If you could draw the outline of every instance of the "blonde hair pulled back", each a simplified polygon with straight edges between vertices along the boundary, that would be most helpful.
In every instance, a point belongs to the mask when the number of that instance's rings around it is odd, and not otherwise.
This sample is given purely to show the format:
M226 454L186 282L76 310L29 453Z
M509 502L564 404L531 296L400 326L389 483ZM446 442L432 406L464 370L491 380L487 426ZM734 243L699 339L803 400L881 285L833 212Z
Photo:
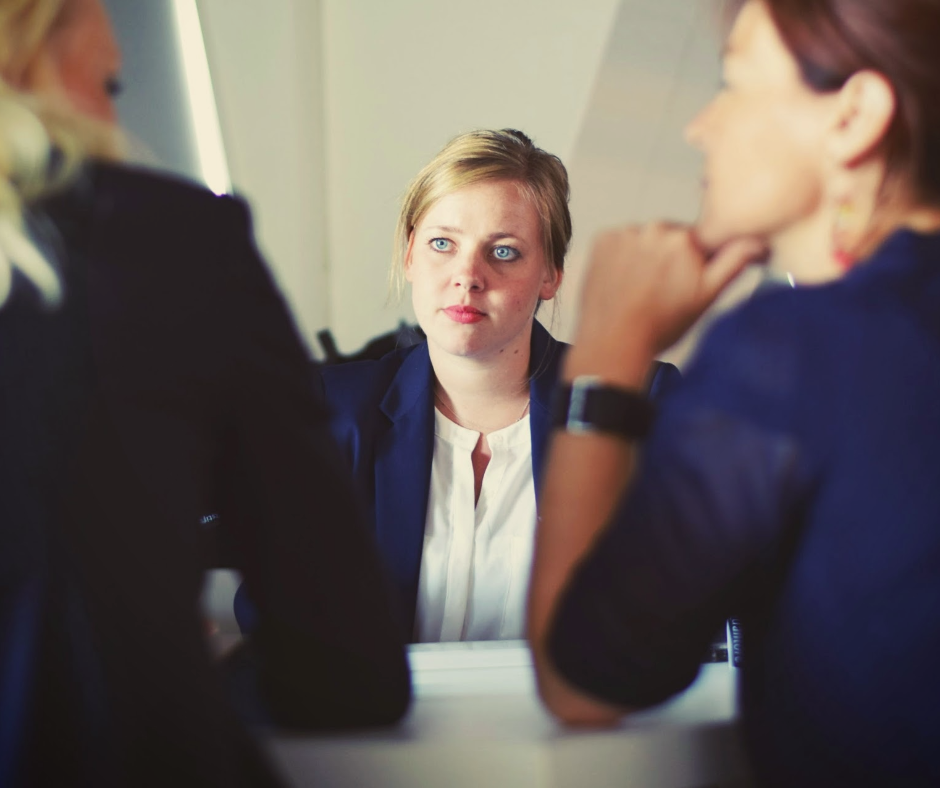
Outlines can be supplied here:
M537 147L527 135L515 129L489 130L484 129L469 132L452 139L417 175L406 191L395 234L395 252L390 273L390 285L392 292L399 296L404 288L405 259L410 239L415 227L430 207L441 198L463 187L486 181L505 180L518 183L524 196L536 209L540 220L543 250L547 263L560 272L564 270L564 262L572 232L572 226L568 203L570 194L567 171L559 158Z

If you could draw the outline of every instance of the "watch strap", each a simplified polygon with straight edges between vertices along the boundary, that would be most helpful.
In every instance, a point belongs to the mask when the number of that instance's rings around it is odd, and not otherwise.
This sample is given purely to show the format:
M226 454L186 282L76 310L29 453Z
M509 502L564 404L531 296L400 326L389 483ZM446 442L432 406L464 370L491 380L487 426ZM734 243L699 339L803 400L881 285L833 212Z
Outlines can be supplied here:
M590 432L608 433L631 439L642 439L649 433L655 414L655 407L642 392L604 384L597 376L579 376L569 384L562 384L556 389L552 412L553 427L579 433Z

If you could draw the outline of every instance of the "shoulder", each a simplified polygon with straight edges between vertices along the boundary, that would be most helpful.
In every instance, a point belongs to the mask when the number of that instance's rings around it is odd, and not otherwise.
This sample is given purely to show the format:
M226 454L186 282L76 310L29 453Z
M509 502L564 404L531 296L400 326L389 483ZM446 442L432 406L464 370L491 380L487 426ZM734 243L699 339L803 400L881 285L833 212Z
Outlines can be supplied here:
M809 356L832 352L851 353L860 349L859 331L882 333L892 331L892 324L908 321L925 303L924 295L939 290L940 235L922 235L902 229L890 236L871 258L861 263L842 278L823 284L776 288L756 295L715 323L706 344L737 352L765 352L770 349Z
M162 270L172 270L191 265L194 258L199 258L199 270L205 270L212 262L226 259L226 269L230 271L232 251L256 256L249 209L244 200L233 196L215 194L205 187L178 177L141 168L101 162L92 162L87 164L71 187L60 195L44 202L43 206L72 245L90 245L97 255L117 255L123 257L133 251L135 259L159 258Z
M381 439L400 412L403 399L413 405L420 400L420 392L426 392L430 384L431 373L426 344L422 343L411 347L393 351L380 359L321 367L318 371L320 393L328 411L330 430L344 457L357 474L361 470L368 475L373 464L375 442Z
M94 161L87 163L70 186L63 191L45 198L34 207L36 213L47 215L57 227L67 246L77 249L92 248L96 257L113 255L125 260L131 252L135 259L160 258L160 270L189 265L194 256L201 259L200 268L236 248L256 255L248 206L241 198L215 194L201 185L175 176L126 165Z
M324 397L332 414L336 416L348 415L354 416L378 409L384 397L407 359L415 352L420 352L424 345L420 344L412 347L395 350L378 359L325 366L319 368L318 373Z
M200 294L199 299L217 301L221 294L212 295L212 289L224 281L245 290L256 286L268 290L267 270L255 245L248 206L241 198L217 195L196 183L140 168L97 162L89 163L70 189L42 205L57 228L71 254L86 254L95 268L109 278L137 281L147 288L155 288L152 300L169 296L172 289Z
M93 162L88 165L77 186L78 191L87 193L96 203L98 211L131 219L146 217L147 208L160 208L168 216L181 220L203 215L224 217L233 220L248 221L248 211L243 199L227 195L217 195L204 186L180 177L139 167L98 162Z
M743 356L763 355L768 363L780 364L781 356L766 357L768 353L782 353L788 358L804 347L803 334L813 331L813 327L835 306L829 287L796 290L782 287L753 297L718 319L704 337L696 360L730 353L732 358Z
M530 373L533 378L545 378L554 382L559 376L561 363L570 346L569 344L556 339L551 334L539 321L535 320L533 324L532 335L530 347Z
M530 393L534 410L543 409L547 415L550 411L554 388L560 376L562 360L570 345L555 339L537 319L533 324L530 352Z
M707 331L690 363L683 371L683 380L663 403L665 408L688 412L703 409L736 415L752 422L776 426L792 425L802 401L813 395L809 389L824 386L835 345L841 341L831 327L845 319L845 308L838 305L842 297L831 285L801 289L782 288L760 294L717 319Z
M690 372L700 363L722 368L729 373L751 376L753 372L774 370L796 383L795 373L802 364L815 367L859 350L860 331L886 331L890 321L899 311L893 299L886 297L885 289L851 277L826 284L778 288L755 296L717 320L705 336Z

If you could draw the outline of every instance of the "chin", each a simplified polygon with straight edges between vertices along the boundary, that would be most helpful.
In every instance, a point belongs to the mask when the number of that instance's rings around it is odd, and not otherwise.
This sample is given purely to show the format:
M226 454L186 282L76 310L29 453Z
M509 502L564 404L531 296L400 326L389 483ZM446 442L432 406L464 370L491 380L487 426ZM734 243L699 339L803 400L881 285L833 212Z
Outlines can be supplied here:
M724 230L716 223L699 220L694 226L695 239L706 254L711 255L734 237L732 234Z
M693 226L695 238L702 248L711 253L728 240L727 229L724 222L720 221L720 214L716 216L716 212L711 208L706 199L701 206L699 214Z
M760 238L766 236L759 229L744 222L735 223L721 220L703 213L694 225L694 231L696 239L707 255L712 255L727 244L735 240L745 238Z
M461 357L471 357L478 354L481 349L481 343L472 337L462 337L448 336L441 331L433 335L428 333L428 339L436 345L440 350L449 355Z

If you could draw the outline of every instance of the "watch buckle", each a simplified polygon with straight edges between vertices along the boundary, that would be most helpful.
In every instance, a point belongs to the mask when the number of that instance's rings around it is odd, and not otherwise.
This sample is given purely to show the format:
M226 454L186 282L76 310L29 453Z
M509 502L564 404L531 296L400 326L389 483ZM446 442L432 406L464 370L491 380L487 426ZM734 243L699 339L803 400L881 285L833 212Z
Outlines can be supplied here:
M584 420L583 416L589 391L601 382L601 377L594 375L583 375L572 379L570 396L566 424L566 429L571 432L582 433L595 431L596 427L589 421Z

